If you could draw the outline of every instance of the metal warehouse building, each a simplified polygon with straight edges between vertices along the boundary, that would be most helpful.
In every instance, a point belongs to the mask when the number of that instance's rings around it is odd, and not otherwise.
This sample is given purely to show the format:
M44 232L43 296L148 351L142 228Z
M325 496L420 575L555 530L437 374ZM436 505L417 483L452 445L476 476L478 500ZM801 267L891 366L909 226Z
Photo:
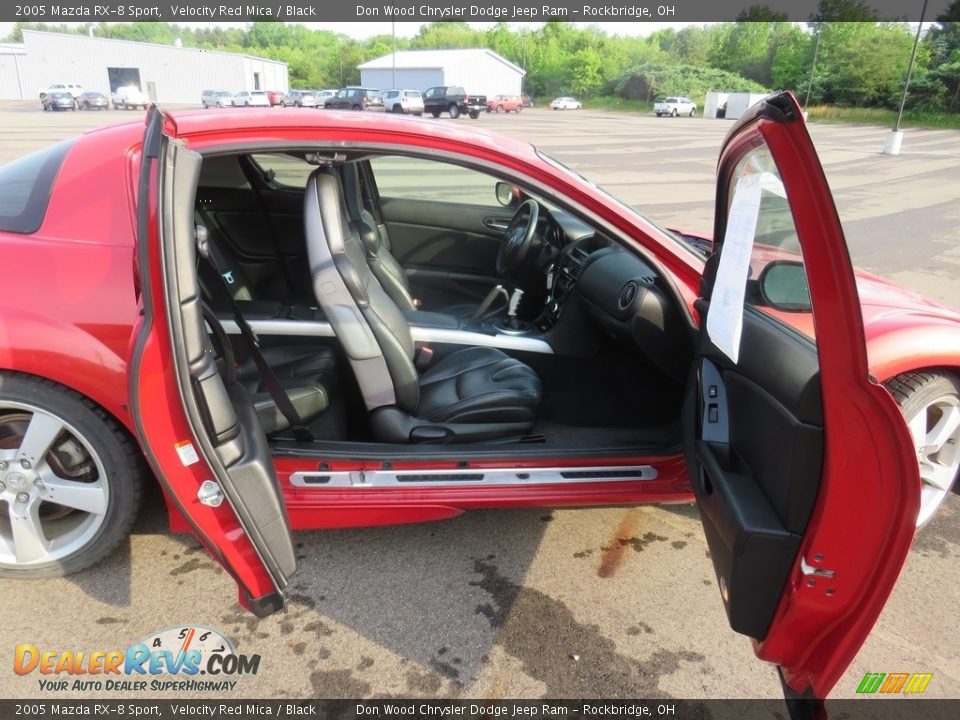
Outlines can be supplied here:
M247 90L262 89L288 91L288 71L286 63L246 55L173 46L68 34L23 30L23 45L0 45L0 99L36 99L40 89L57 82L78 83L86 89L109 93L124 85L139 85L155 102L198 103L204 89Z
M490 95L505 94L520 94L525 71L521 68L489 49L446 50L399 51L360 65L362 86L380 89L401 88L423 91L432 86L450 85L463 86L468 93Z

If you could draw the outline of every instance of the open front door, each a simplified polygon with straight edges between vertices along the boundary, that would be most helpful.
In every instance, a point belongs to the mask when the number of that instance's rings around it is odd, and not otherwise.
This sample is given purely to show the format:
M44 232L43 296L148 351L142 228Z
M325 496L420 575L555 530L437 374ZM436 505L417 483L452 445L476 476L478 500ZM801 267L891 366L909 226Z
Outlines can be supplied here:
M283 590L297 566L288 521L267 442L248 397L222 369L233 363L218 363L204 320L196 274L194 208L201 158L164 135L165 117L154 107L147 116L138 193L138 258L141 316L129 358L131 408L140 441L160 483L206 548L237 579L241 603L262 617L283 607Z
M853 273L833 201L794 96L778 92L751 109L730 131L719 162L715 237L723 244L709 264L699 308L703 322L697 360L695 391L690 394L685 420L686 457L724 604L732 628L755 639L756 655L779 666L788 697L825 697L853 659L876 620L896 580L912 541L920 488L917 465L905 423L892 397L868 375L862 317Z

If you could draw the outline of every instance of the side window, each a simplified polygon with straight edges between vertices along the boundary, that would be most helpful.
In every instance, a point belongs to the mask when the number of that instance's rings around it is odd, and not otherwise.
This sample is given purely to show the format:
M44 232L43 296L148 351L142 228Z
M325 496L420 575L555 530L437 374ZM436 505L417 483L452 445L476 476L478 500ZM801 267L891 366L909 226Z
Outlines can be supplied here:
M370 161L379 193L382 198L391 198L417 200L426 200L500 208L495 196L497 178L478 171L447 163L424 159L394 156L376 158Z
M46 211L54 180L73 141L65 141L56 145L20 158L0 168L0 230L21 233L32 233L39 229Z
M255 154L250 156L264 175L270 181L277 185L289 188L304 189L310 175L317 167L308 163L303 159L281 154Z
M778 170L766 145L760 145L744 155L735 168L730 179L725 232L707 319L707 331L714 343L736 362L738 354L744 306L752 307L810 338L816 338L805 267L790 204Z

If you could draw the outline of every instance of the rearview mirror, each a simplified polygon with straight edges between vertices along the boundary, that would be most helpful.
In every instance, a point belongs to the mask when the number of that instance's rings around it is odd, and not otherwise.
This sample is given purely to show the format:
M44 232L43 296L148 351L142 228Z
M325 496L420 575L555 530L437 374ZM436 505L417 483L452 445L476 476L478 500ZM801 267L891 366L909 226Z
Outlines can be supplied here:
M498 203L504 206L511 206L520 196L520 189L516 186L502 181L496 183L495 192Z
M758 282L760 293L764 303L772 308L786 312L811 312L811 304L806 275L802 263L795 261L778 260L768 264L761 273Z

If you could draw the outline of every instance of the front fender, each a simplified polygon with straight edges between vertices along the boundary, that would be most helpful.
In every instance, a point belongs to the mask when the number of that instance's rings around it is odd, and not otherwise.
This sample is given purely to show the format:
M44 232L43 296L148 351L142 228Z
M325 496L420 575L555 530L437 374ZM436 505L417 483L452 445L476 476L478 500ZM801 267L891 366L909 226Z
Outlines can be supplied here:
M872 375L882 382L890 379L902 373L932 367L947 367L955 370L960 369L960 323L953 319L921 312L899 312L871 320L866 327L868 366Z

